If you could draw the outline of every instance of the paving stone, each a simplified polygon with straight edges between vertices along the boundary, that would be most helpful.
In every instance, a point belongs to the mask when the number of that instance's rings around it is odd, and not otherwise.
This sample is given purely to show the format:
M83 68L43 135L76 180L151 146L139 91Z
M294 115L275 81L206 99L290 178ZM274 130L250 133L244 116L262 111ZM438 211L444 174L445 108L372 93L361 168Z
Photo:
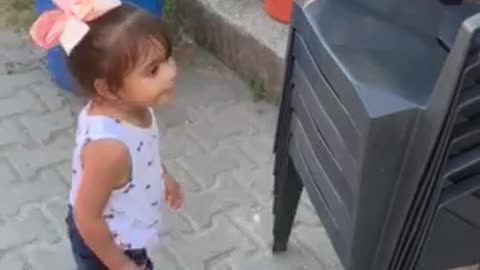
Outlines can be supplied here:
M75 270L74 259L70 250L69 243L63 242L52 246L47 246L43 245L34 247L28 249L27 253L32 265L35 265L35 270Z
M201 109L219 107L234 104L238 99L238 92L245 93L246 87L244 84L240 84L236 81L229 78L225 78L225 74L207 74L196 71L194 67L186 67L179 75L179 79L176 84L176 99L189 105Z
M245 104L245 108L249 111L255 112L255 125L266 137L272 138L275 136L278 113L276 108L273 104L261 101L256 103L250 102Z
M43 81L35 85L32 89L38 96L43 103L52 111L58 110L62 108L67 103L65 95L67 95L65 92L59 89L49 80L44 80L48 74L43 73ZM16 75L19 76L21 75Z
M226 262L221 262L217 265L215 265L210 268L213 270L232 270L232 267Z
M207 113L209 121L216 123L232 123L232 125L235 125L246 133L249 132L253 132L249 129L253 129L257 131L264 131L269 126L263 117L265 112L253 106L247 106L251 103L239 103L227 106L218 108L219 107L208 107Z
M273 163L274 158L273 153L273 142L271 136L267 136L263 134L252 136L244 136L232 139L227 142L233 144L244 152L248 157L254 161L261 167Z
M253 207L247 208L246 207L234 209L227 213L230 219L252 235L264 249L268 249L273 243L273 229L274 217L272 213L272 207L270 206ZM294 226L294 231L301 224L305 224L309 226L322 226L317 216L310 212L304 206L300 206L298 210Z
M175 161L173 160L165 160L164 163L168 171L181 185L183 190L189 192L196 192L200 191L201 187L201 186L194 178L194 177Z
M270 205L273 198L273 185L274 181L273 170L273 166L268 166L264 165L264 166L259 167L252 170L247 169L237 170L232 174L238 182L246 188L251 191L254 196L264 205Z
M0 46L5 49L14 49L18 47L25 46L25 42L17 32L5 29L0 29Z
M273 176L271 172L273 170L266 170L265 167L250 171L236 171L234 174L237 181L248 190L249 190L262 205L261 209L267 209L267 214L272 213L273 195ZM301 224L313 226L321 226L321 222L311 204L308 196L303 193L302 195L303 201L300 202L295 220L295 224ZM272 226L270 223L268 226Z
M229 218L250 234L264 250L268 249L273 243L273 235L272 231L273 227L273 217L271 208L263 207L265 208L253 207L248 209L245 208L241 209L234 209L228 213Z
M20 74L29 73L45 66L43 62L36 59L27 60L23 61L13 60L10 61L2 59L3 65L4 66L0 66L0 74Z
M12 167L6 160L0 160L0 187L8 188L12 186L16 183L18 183L19 180Z
M39 102L35 95L30 92L26 91L20 91L13 96L5 99L0 99L0 118L1 118L13 115L18 114L29 112L34 112L38 113L43 111L43 107L41 102Z
M179 234L185 234L194 233L194 230L188 219L185 217L182 211L166 209L163 214L164 227L160 233L160 235L165 237L165 235L172 234L178 235Z
M70 186L71 184L72 170L72 163L71 159L70 159L63 161L55 167L60 175L61 178L67 186Z
M165 130L165 135L161 137L161 152L162 158L167 159L173 159L177 158L181 156L188 156L200 152L201 148L199 144L190 136L189 136L185 126L177 126L179 127L169 128Z
M13 61L21 63L30 63L34 61L40 61L38 53L29 46L27 46L24 42L22 45L16 46L1 46L0 49L0 55L5 56L7 61L8 62ZM20 42L23 40L21 39L16 39L18 40L14 40L14 42Z
M304 205L305 204L300 204L297 211L297 217L296 215L295 225L302 225L313 226L317 227L323 226L317 214L309 208Z
M13 121L13 119L7 119L5 120L0 122L0 130L2 131L0 134L0 146L3 146L13 144L24 144L28 142L28 140L29 136L20 128L19 124Z
M74 124L75 120L68 108L63 109L41 115L31 115L22 117L21 122L28 131L32 138L33 138L40 144L52 137L51 136L55 133L71 128Z
M181 68L178 79L176 99L172 105L156 111L162 135L162 156L168 168L182 184L186 193L184 208L178 211L166 211L165 216L165 228L160 234L165 240L163 248L151 254L158 269L177 270L238 270L242 269L255 270L336 269L326 268L315 259L329 260L330 253L320 256L328 242L325 233L318 235L321 225L304 195L297 219L292 247L284 256L272 256L270 252L272 215L271 208L273 180L272 169L272 148L276 110L271 104L252 103L247 85L210 55L198 49L189 65ZM51 81L43 65L43 52L31 49L15 34L0 31L0 79L3 84L0 90L0 154L0 251L0 269L25 270L73 270L74 266L66 234L65 218L71 173L71 157L76 115L86 102L57 88Z
M303 191L305 192L302 192L300 200L300 204L307 208L312 212L316 212L316 211L314 207L307 192Z
M215 182L216 175L235 169L245 168L246 169L254 167L256 165L251 161L242 153L238 149L227 147L221 147L221 148L209 151L208 153L202 152L186 157L180 157L178 161L199 183L205 187L211 187Z
M248 239L238 230L228 222L225 218L217 217L214 221L213 226L207 230L201 233L190 236L186 236L171 243L171 246L174 253L183 269L188 270L207 270L211 261L220 256L228 254L236 250L244 251L248 251L254 248Z
M9 187L8 190L3 190L0 199L0 215L12 216L19 210L26 205L42 201L57 195L66 194L67 190L65 184L60 180L58 175L52 170L42 171L38 176L38 178L33 181L18 183Z
M72 115L76 118L82 109L84 108L88 101L88 99L80 96L77 96L65 93L66 92L62 92L63 96L65 99L67 106L71 109L72 113Z
M8 254L0 258L0 269L11 270L28 270L27 265L23 258L17 254Z
M344 269L334 251L330 241L324 228L319 226L312 227L306 226L298 226L294 232L293 231L293 236L301 242L301 244L307 246L309 250L313 253L316 258L326 266L326 269L333 270L342 270Z
M232 137L241 135L242 134L251 134L255 131L253 126L246 121L241 121L240 118L230 118L229 121L223 121L219 119L213 122L198 122L191 125L187 126L187 129L194 139L200 143L205 149L209 149L213 148L219 144L223 140L227 140ZM231 119L238 119L236 121Z
M43 205L42 209L45 215L51 223L53 229L55 229L62 239L67 239L67 228L65 220L67 213L68 201L67 194L59 195L57 198L50 200Z
M36 172L41 169L63 162L71 158L73 141L73 138L60 138L48 145L41 145L30 148L19 146L13 149L7 151L6 155L11 161L13 165L24 179L29 179L35 176Z
M155 252L150 255L153 263L156 269L175 270L183 270L178 263L176 259L174 254L169 250L167 248L163 248L160 250Z
M467 266L451 269L448 270L478 270L480 266L478 265L475 265L471 266Z
M210 225L213 216L217 214L225 211L233 207L240 207L248 209L258 204L248 191L240 186L229 174L225 174L220 176L217 184L207 191L198 193L187 193L185 199L183 210L186 216L192 220L199 228L204 228Z
M170 128L179 126L183 126L188 123L193 123L198 121L201 119L198 110L181 100L174 100L172 103L160 108L155 109L157 116L158 114L157 120L160 128Z
M258 270L329 270L333 269L323 265L310 254L304 250L294 242L292 241L287 252L273 256L269 250L265 250L261 253L252 255L250 254L239 254L230 258L233 270L249 270L253 269Z
M0 91L0 98L5 98L13 95L20 91L28 90L31 86L35 84L37 88L38 82L44 81L46 77L45 78L46 73L42 70L35 70L29 73L19 74L0 74L0 82L2 82L2 87Z
M23 245L36 241L52 243L60 240L58 235L51 227L48 221L39 209L32 209L22 214L18 220L9 220L7 223L0 226L0 239L3 239L0 243L0 251L22 246Z

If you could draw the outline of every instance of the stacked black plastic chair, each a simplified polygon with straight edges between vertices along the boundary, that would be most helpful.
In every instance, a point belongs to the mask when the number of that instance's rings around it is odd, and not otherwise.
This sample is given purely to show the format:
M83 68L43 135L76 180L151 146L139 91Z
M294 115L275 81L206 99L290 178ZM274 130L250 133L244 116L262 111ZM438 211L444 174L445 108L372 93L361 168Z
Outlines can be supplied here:
M304 186L322 222L340 259L347 270L374 270L445 269L480 262L480 49L477 34L480 23L479 6L449 6L434 0L401 1L397 0L318 0L314 1L299 1L294 5L283 94L277 126L275 153L274 253L286 250L300 195Z

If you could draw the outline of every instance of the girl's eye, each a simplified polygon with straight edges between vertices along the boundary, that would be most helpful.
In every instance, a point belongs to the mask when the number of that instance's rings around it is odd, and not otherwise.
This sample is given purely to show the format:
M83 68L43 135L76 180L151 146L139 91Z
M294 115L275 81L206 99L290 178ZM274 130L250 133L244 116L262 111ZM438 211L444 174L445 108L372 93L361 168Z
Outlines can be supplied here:
M156 65L152 65L150 68L150 72L149 70L150 75L156 75L159 69L159 65L158 64L154 64Z

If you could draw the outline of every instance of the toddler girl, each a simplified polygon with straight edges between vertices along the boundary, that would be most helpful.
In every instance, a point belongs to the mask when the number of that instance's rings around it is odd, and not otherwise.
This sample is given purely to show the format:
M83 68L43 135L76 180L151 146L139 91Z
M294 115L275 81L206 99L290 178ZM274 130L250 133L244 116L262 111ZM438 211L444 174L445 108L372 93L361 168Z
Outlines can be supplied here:
M171 45L158 19L144 11L116 0L53 0L59 8L42 14L33 25L30 31L33 41L41 47L48 49L59 44L65 50L68 67L78 86L91 99L78 116L76 143L73 155L72 184L67 221L69 236L75 260L79 270L91 270L110 269L117 270L154 269L146 251L149 246L157 241L162 222L161 208L164 203L175 209L181 206L183 199L181 188L162 165L159 153L159 136L152 107L169 102L172 97L176 68L171 56Z

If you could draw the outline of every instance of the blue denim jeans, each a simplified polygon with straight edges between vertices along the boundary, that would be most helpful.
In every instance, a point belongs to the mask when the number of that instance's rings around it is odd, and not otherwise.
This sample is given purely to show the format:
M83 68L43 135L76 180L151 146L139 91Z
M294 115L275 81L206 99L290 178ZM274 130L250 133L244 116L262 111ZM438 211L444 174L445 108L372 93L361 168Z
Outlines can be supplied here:
M79 233L74 221L72 207L69 207L67 216L66 221L68 230L68 234L74 259L77 265L77 270L109 270L102 262L94 253L84 242L80 234ZM134 250L126 250L125 254L133 260L138 266L144 265L146 270L153 270L153 265L147 254L146 249L136 249Z

